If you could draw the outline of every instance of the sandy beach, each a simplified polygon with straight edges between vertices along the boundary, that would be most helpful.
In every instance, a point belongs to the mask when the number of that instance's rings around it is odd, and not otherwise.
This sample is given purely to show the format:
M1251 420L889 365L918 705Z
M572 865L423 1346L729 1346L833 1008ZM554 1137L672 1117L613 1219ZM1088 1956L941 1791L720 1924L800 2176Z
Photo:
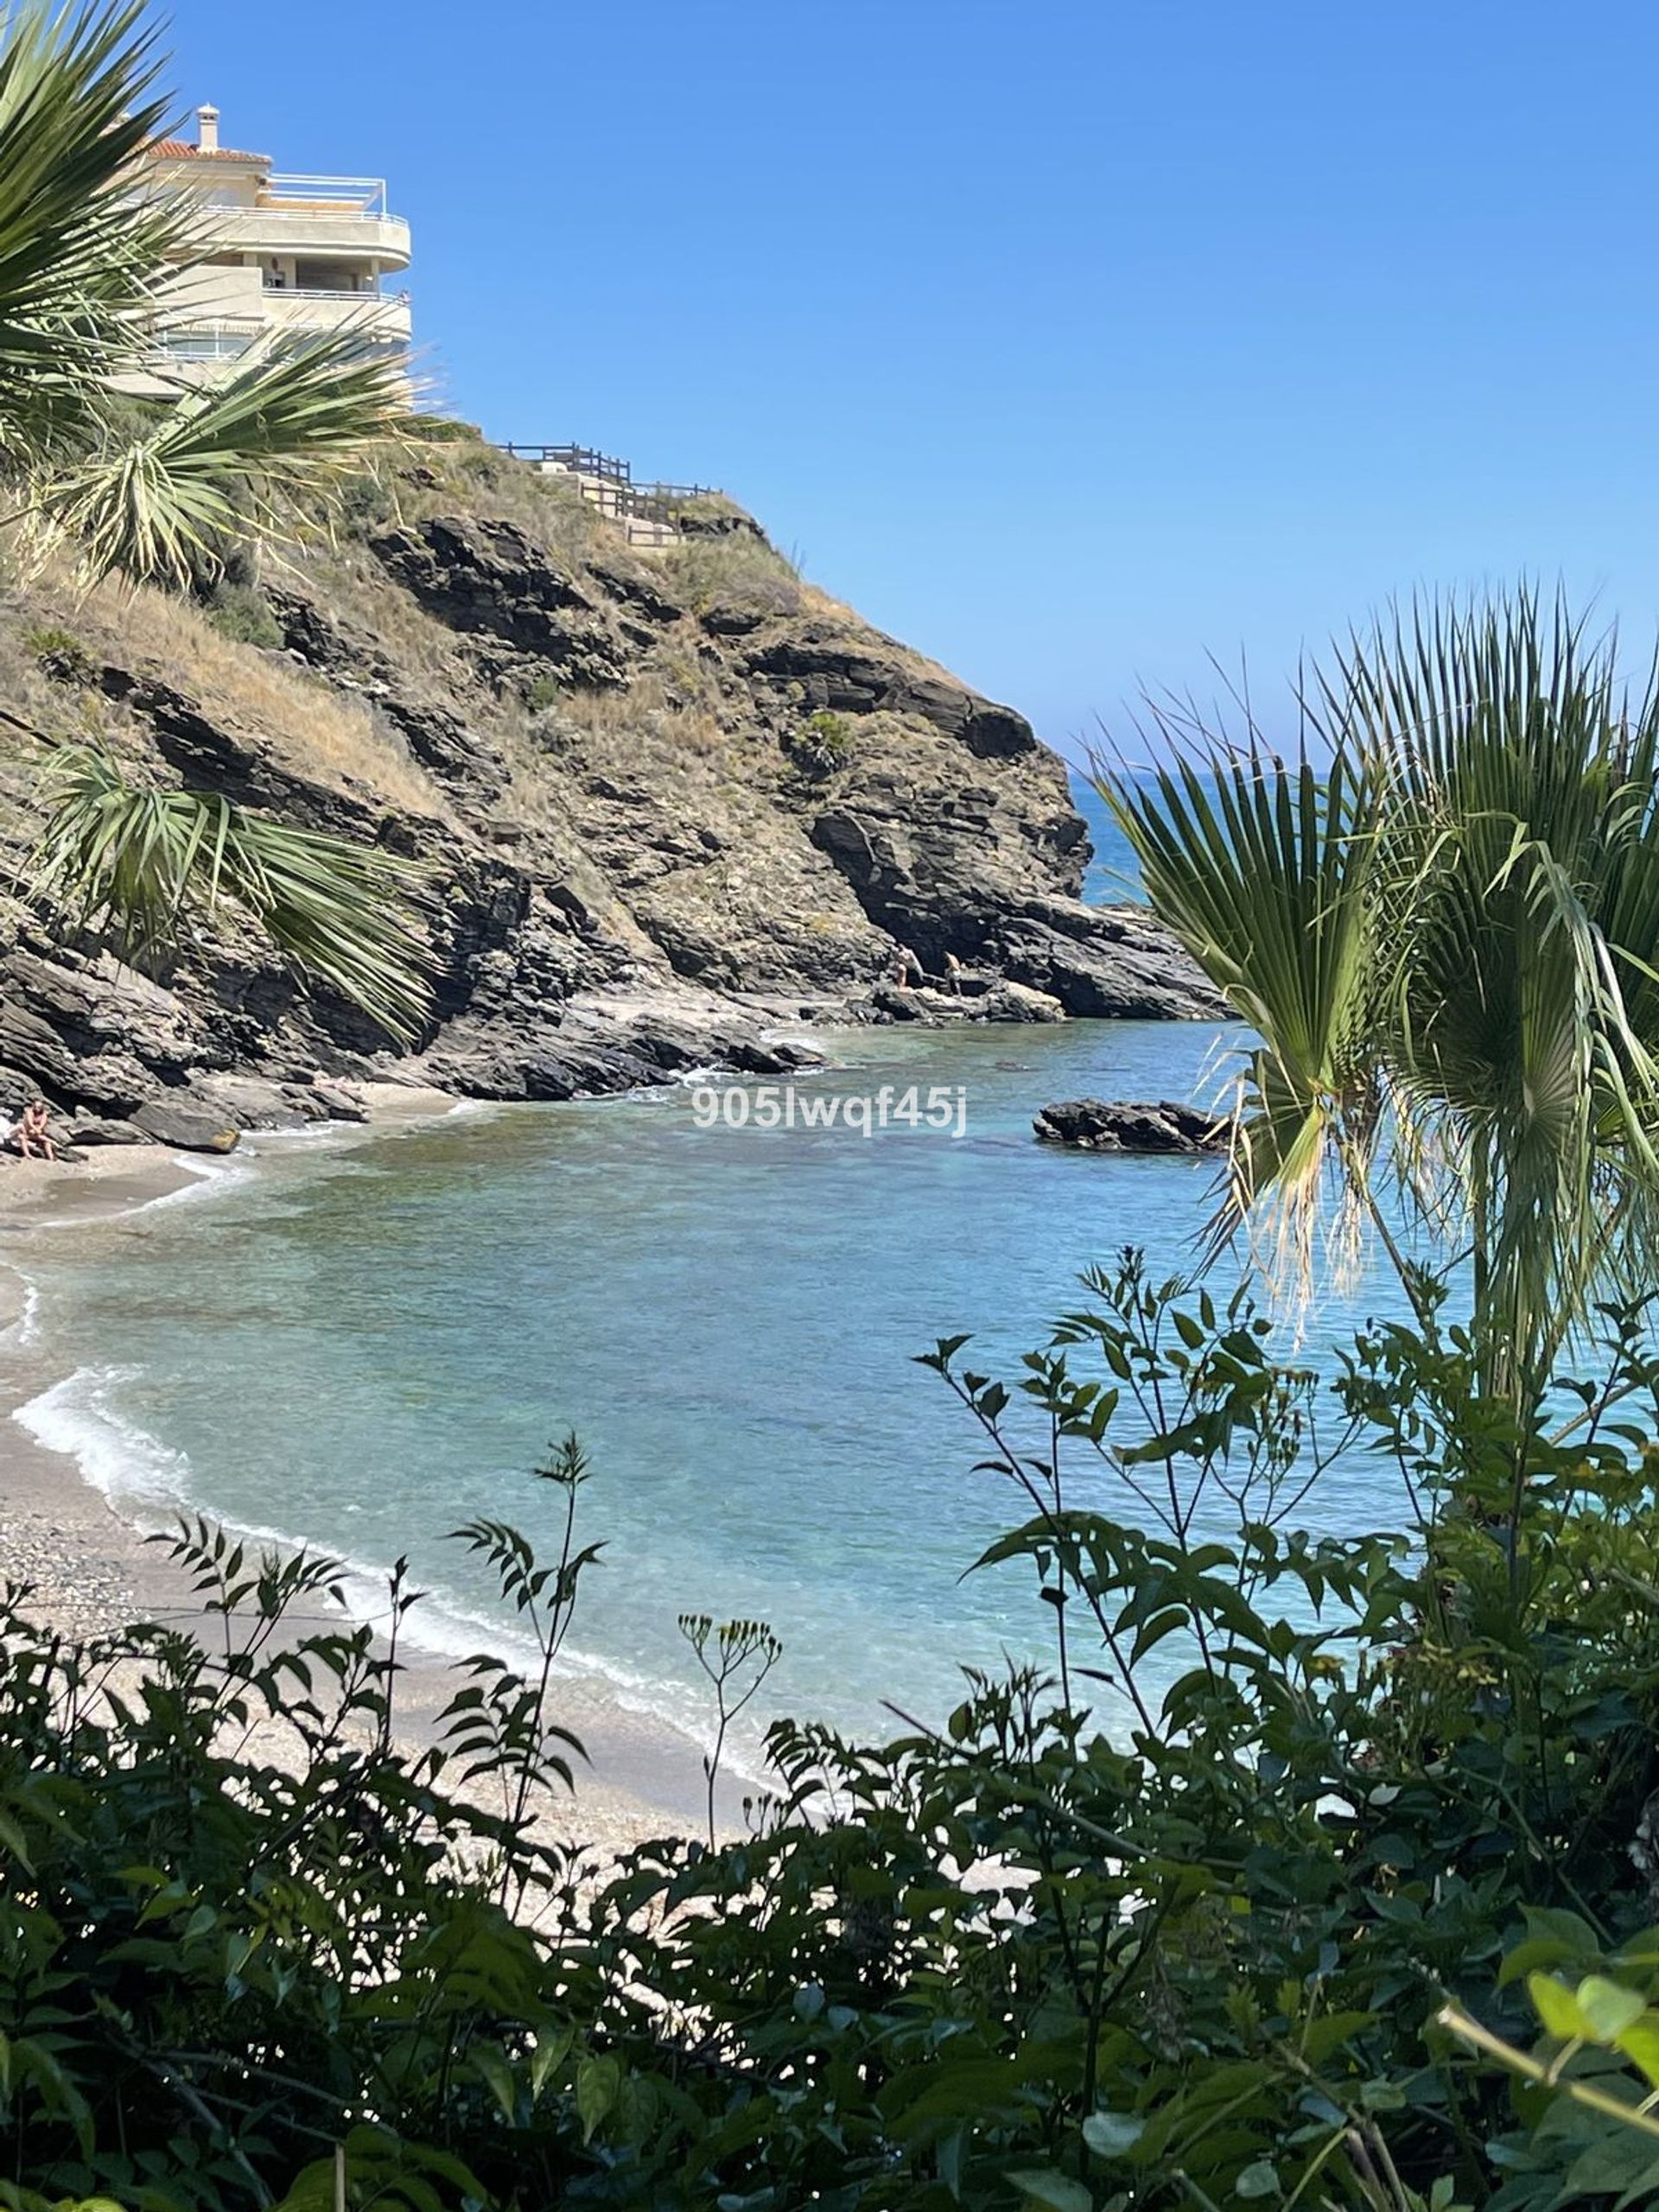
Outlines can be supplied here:
M0 1166L0 1523L3 1532L3 1572L34 1586L33 1611L69 1636L97 1635L142 1619L219 1632L162 1546L117 1513L69 1453L47 1448L10 1417L60 1377L61 1365L33 1321L28 1278L15 1262L25 1244L31 1273L50 1263L51 1238L87 1224L130 1217L140 1234L143 1209L183 1190L215 1168L157 1145L99 1148L79 1166L5 1160ZM697 1830L704 1815L699 1749L677 1732L626 1710L600 1683L583 1675L560 1681L553 1717L581 1739L588 1758L577 1770L575 1795L549 1802L541 1814L546 1830L604 1856L664 1834ZM423 1740L462 1679L454 1662L427 1656L410 1649L398 1693L406 1737ZM371 1123L385 1127L448 1112L455 1103L445 1095L386 1084L363 1086ZM741 1821L741 1791L721 1796L722 1826ZM338 1624L342 1616L333 1611L305 1625Z

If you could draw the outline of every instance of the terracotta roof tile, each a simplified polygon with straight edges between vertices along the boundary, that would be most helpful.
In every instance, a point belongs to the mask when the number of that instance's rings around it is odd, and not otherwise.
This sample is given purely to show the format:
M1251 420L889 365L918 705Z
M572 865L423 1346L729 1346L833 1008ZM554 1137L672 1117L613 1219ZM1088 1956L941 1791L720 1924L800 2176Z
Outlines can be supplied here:
M269 166L271 157L268 155L228 149L204 149L193 143L175 138L167 138L150 141L145 150L150 158L168 160L180 159L229 161L242 163L262 163Z

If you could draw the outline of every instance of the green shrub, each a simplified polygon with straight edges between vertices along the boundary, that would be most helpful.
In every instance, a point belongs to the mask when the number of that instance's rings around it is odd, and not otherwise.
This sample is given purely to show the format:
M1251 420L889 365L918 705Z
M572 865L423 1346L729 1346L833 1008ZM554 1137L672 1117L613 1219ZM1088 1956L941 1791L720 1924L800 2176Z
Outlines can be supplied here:
M97 671L94 661L87 645L73 632L58 626L27 627L22 635L24 646L48 675L59 681L84 685L92 683Z
M949 1722L868 1746L807 1721L771 1732L779 1790L739 1842L652 1844L594 1885L524 1823L533 1789L561 1778L573 1746L549 1721L545 1693L594 1548L575 1527L587 1471L569 1445L544 1470L566 1504L558 1565L543 1569L512 1530L481 1522L463 1531L542 1649L531 1676L475 1660L427 1751L398 1747L396 1662L363 1632L278 1633L334 1576L333 1562L259 1560L198 1526L177 1547L227 1630L220 1653L163 1627L79 1647L33 1626L15 1590L0 1607L1 2138L23 2189L202 2212L327 2202L341 2144L348 2205L647 2209L1169 2212L1253 2203L1384 2212L1525 2212L1618 2197L1646 2171L1578 2124L1613 2125L1561 2084L1639 2098L1648 2044L1629 2044L1655 1988L1653 1796L1659 1782L1659 1374L1634 1311L1614 1311L1596 1378L1523 1408L1482 1395L1468 1340L1425 1296L1421 1328L1371 1327L1351 1346L1334 1386L1281 1358L1250 1300L1154 1282L1127 1254L1004 1382L975 1368L966 1338L944 1340L923 1362L960 1401L982 1481L1004 1482L1020 1518L978 1566L1028 1578L1052 1662L973 1675ZM1356 1468L1398 1478L1399 1529L1339 1536L1318 1486ZM1551 2040L1515 2103L1499 2056L1538 2043L1529 1972L1590 2009L1580 2050ZM301 1749L280 1773L249 1754L246 1724L279 1711ZM112 1705L98 1688L122 1654L143 1656L146 1693ZM1632 1989L1616 2020L1586 1975ZM733 1624L730 1648L760 1650L759 1624ZM467 1776L492 1785L487 1810L460 1796Z
M435 444L481 444L485 442L482 431L479 427L459 418L451 418L431 414L417 414L410 417L406 426L409 436L419 442Z
M206 617L214 628L232 640L267 649L281 648L286 638L263 592L250 583L225 582L217 587L204 606Z
M793 760L814 776L825 776L845 766L852 754L854 739L853 727L845 717L830 710L819 710L785 737L785 744Z
M551 670L541 669L530 677L522 688L521 696L527 709L532 713L545 712L558 703L561 695L561 687Z
M363 535L391 519L397 509L389 487L377 473L370 471L351 478L340 486L335 496L336 511L344 527L350 534Z

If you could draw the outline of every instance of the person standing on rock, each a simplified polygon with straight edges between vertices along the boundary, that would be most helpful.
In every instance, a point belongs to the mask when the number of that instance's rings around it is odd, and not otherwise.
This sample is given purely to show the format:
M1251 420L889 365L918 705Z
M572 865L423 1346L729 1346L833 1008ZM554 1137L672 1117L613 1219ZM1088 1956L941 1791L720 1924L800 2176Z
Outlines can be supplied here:
M913 950L899 944L895 946L891 979L897 988L906 989L919 986L925 980L925 971L918 956Z
M957 996L962 995L962 967L959 959L952 951L947 950L944 956L944 969L945 982L951 994Z

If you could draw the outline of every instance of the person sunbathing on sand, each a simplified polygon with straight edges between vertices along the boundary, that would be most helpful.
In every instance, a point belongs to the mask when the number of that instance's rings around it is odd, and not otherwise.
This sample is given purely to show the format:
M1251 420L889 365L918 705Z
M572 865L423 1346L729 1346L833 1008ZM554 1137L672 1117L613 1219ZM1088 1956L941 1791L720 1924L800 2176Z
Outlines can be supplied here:
M44 1099L35 1098L27 1104L14 1132L15 1140L21 1155L26 1159L37 1155L48 1161L55 1162L57 1155L54 1143L48 1132L48 1109Z

